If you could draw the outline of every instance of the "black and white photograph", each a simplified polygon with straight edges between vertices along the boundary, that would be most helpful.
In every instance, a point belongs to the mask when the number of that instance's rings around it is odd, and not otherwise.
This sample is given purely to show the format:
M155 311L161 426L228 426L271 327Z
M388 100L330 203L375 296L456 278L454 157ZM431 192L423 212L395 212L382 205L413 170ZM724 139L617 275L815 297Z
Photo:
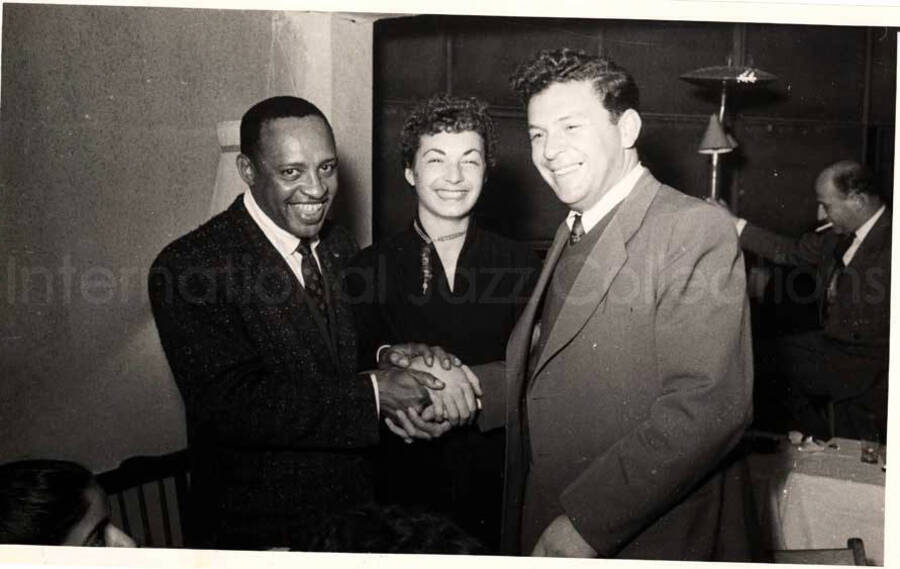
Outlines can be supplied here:
M624 6L529 3L522 5L261 2L98 3L3 2L0 64L0 565L186 567L419 565L570 563L572 559L890 566L899 553L888 538L893 517L887 479L888 432L899 428L889 385L892 223L900 8L889 3L657 1Z

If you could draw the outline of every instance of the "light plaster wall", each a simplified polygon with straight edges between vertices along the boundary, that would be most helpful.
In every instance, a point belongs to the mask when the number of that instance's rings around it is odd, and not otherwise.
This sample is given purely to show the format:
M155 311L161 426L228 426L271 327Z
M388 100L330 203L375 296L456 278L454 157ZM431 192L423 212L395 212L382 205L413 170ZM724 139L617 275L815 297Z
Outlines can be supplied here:
M360 199L361 210L343 203L337 212L363 242L370 236L368 199L371 171L371 40L371 21L358 25L338 15L244 11L5 4L3 11L2 96L0 103L0 337L0 462L29 456L75 459L98 471L110 468L129 455L163 453L185 446L182 404L159 344L146 295L146 269L165 244L208 220L219 158L216 124L237 119L254 102L277 93L308 96L333 117L342 155L343 197ZM346 56L364 52L347 64Z

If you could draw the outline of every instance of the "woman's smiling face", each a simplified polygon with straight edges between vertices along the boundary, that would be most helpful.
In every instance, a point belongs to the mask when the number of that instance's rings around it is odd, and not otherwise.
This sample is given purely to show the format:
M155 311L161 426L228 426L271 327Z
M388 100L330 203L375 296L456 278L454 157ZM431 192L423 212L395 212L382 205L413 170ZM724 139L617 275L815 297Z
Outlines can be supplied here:
M484 142L481 136L473 131L441 132L420 137L412 166L405 168L405 179L415 188L419 204L419 214L442 219L459 219L468 216L480 195L485 176L486 166Z

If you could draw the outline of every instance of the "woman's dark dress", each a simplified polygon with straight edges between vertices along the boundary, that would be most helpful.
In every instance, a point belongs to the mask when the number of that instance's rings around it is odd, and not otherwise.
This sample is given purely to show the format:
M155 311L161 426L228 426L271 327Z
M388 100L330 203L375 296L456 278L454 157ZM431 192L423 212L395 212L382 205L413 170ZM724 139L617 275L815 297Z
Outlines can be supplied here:
M361 251L351 265L346 286L356 315L362 367L374 368L376 348L385 344L416 342L442 346L470 366L504 359L507 339L538 277L541 262L529 247L470 224L457 264L454 288L452 292L436 252L431 251L431 280L424 295L421 255L423 241L412 228ZM482 434L474 426L454 429L435 441L407 444L386 430L379 453L378 493L381 500L445 513L494 551L498 547L502 490L504 430L500 429Z

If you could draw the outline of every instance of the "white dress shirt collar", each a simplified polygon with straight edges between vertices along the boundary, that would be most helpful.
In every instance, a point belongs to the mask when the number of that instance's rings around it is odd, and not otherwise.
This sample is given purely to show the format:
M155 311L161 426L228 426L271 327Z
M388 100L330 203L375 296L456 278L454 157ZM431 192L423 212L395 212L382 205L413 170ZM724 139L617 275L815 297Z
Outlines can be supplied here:
M861 226L855 231L855 240L862 242L886 209L886 206L883 205Z
M854 232L854 239L850 246L844 254L842 259L845 266L849 264L852 259L864 240L875 224L885 211L886 207L883 205L880 209L873 214L867 221Z
M300 241L300 239L277 225L259 206L253 197L251 192L248 190L244 192L243 198L244 204L250 216L263 232L267 238L283 257L287 258L296 251ZM311 242L311 248L314 252L319 243L319 239L317 238Z
M583 212L581 220L585 232L588 232L614 208L626 198L634 188L638 180L647 169L638 163L612 187L608 191L598 202ZM566 223L571 231L574 218L578 212L570 211L566 219Z

